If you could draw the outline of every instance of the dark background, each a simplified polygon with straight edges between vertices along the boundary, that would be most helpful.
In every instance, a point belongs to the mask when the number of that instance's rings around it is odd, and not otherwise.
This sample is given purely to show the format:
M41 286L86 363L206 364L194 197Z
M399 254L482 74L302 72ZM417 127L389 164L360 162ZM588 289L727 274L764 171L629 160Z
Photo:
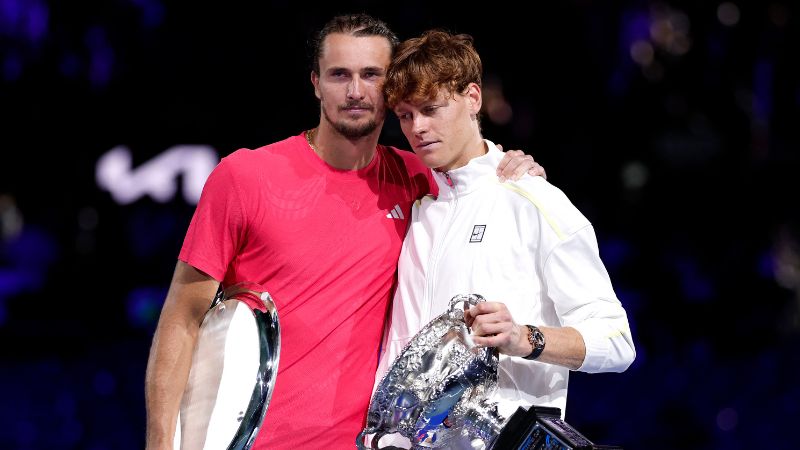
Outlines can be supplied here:
M40 0L1 0L0 7L0 363L0 447L11 449L137 449L144 445L143 379L151 337L194 204L182 198L179 174L176 195L160 202L148 196L120 205L95 179L97 161L115 146L128 147L135 172L175 145L209 145L220 158L241 147L254 148L315 126L319 113L310 83L305 42L332 14L364 11L386 20L403 39L435 26L473 35L485 66L484 136L509 148L524 149L546 167L549 180L564 191L595 225L603 258L630 319L637 347L637 361L623 374L572 374L566 420L595 442L633 449L797 449L795 428L800 418L800 319L800 263L797 188L800 137L799 8L795 2L595 1L532 2L526 5L502 1L479 4L419 2L333 2L319 6L305 2L267 1L250 4L147 0L64 2ZM382 142L406 147L395 120L388 120Z

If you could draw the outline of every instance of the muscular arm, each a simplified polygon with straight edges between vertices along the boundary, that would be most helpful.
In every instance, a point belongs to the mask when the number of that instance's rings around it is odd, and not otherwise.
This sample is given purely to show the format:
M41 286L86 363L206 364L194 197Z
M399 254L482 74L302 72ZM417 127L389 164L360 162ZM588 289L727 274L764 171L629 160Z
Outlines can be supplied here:
M466 321L472 327L474 343L487 347L497 347L499 352L511 356L524 357L531 353L533 349L528 339L528 327L515 323L505 304L497 302L483 302L470 308L465 315ZM583 363L586 353L585 343L580 333L572 327L539 327L545 337L545 347L543 353L535 360L543 362L567 367L572 370L578 369Z
M178 261L165 302L163 306L150 351L145 380L145 394L147 417L146 445L148 450L172 449L177 415L181 399L188 377L192 354L198 335L200 324L219 286L219 282L183 262Z

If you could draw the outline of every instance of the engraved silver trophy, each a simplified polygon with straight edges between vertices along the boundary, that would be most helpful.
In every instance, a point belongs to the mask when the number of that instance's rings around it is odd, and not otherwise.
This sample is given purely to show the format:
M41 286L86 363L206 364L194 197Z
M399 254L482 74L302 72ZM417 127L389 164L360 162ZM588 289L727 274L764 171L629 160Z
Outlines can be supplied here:
M380 438L389 435L398 434L408 439L413 449L463 447L466 441L468 448L490 448L502 429L505 419L498 414L496 403L489 402L489 396L497 387L498 354L496 348L477 348L471 338L470 331L464 320L464 309L486 300L481 295L456 295L450 301L448 310L425 326L406 346L377 386L368 410L367 424L355 441L359 449L378 449ZM364 446L368 435L372 435L369 447Z

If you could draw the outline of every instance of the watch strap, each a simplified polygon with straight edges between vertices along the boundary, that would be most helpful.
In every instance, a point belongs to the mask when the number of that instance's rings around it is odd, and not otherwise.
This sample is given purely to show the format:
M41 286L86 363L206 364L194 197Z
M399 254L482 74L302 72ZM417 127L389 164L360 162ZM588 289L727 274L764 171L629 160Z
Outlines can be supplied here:
M532 348L532 352L528 355L523 358L529 360L534 360L538 358L544 350L545 346L544 336L539 328L535 326L527 324L526 326L528 330L528 340Z

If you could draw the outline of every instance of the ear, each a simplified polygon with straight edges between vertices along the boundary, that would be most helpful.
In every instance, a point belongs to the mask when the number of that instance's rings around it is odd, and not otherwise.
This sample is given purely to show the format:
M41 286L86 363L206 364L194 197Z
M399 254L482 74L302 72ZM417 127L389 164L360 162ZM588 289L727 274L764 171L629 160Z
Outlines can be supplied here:
M480 86L473 82L469 84L467 88L466 95L469 105L471 114L477 114L480 112L482 104L482 92Z
M312 84L314 87L315 96L319 99L321 100L321 95L319 87L319 76L316 72L312 70L310 76Z

